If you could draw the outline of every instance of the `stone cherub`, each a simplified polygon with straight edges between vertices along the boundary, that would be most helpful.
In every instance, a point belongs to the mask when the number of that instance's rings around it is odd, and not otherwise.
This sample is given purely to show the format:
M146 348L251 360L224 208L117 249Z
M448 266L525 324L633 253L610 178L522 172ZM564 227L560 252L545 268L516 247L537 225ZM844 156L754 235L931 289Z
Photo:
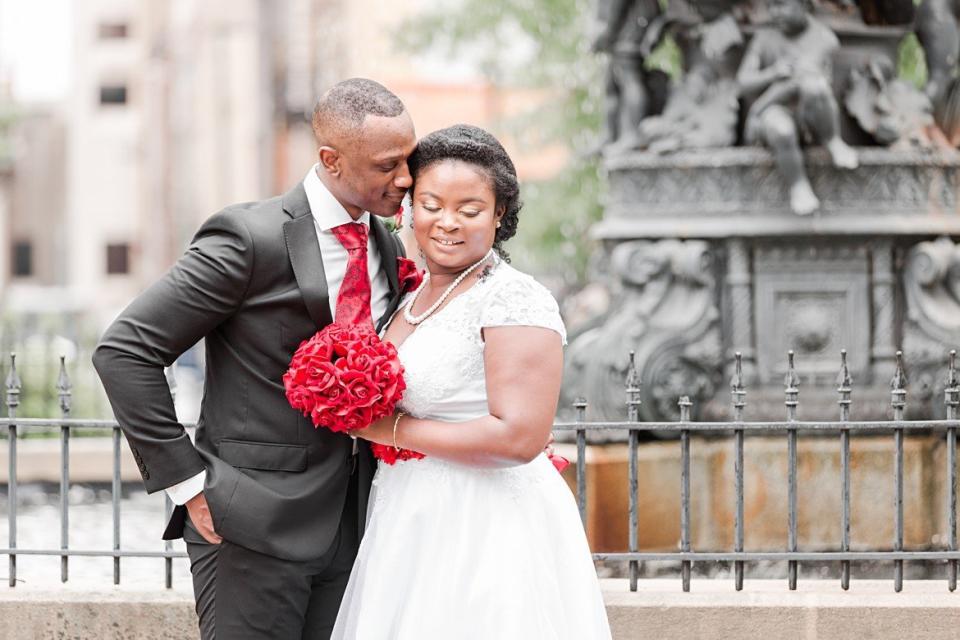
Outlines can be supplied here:
M730 11L738 0L715 0L694 3L687 0L675 0L669 4L666 12L657 17L648 29L641 44L641 52L646 56L665 33L670 34L681 50L684 75L671 93L661 114L644 119L639 128L637 147L657 153L664 153L684 149L731 146L736 140L739 109L737 85L735 79L738 57L744 41L740 28Z
M898 78L893 63L887 59L878 57L851 69L847 90L844 97L844 107L861 128L879 144L893 148L916 148L931 149L937 146L950 146L942 132L934 123L931 100L911 83Z
M606 80L606 117L604 125L603 143L613 152L629 149L636 145L638 127L642 119L653 111L651 104L654 99L648 83L648 74L644 68L644 60L640 50L640 43L649 24L662 12L658 0L599 0L599 13L602 27L593 44L593 50L610 54Z
M914 27L918 38L923 47L928 71L928 80L925 91L933 103L936 120L953 146L960 145L960 92L956 78L960 53L960 0L923 0L918 8Z
M773 152L779 170L787 182L791 209L800 216L814 213L820 205L804 169L801 148L801 140L825 145L835 166L848 169L856 168L859 162L856 152L840 138L839 108L831 87L831 56L839 47L839 40L832 30L809 14L807 3L802 0L769 0L769 23L757 31L747 49L737 74L742 96L749 106L745 122L745 139L748 144L764 144Z

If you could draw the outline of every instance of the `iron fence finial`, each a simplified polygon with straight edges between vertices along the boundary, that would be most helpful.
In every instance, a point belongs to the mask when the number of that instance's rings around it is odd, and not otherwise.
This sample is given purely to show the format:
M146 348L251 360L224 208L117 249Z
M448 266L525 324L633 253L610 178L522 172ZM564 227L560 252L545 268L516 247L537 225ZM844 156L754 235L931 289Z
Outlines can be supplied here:
M840 352L841 358L841 367L837 379L838 389L841 393L845 391L850 391L852 384L852 380L848 366L846 349L842 349Z
M11 409L15 408L20 405L19 397L22 387L22 383L16 367L16 353L11 352L10 357L11 367L5 382L7 396L6 401L7 407Z
M958 384L956 368L956 350L952 350L949 352L948 371L948 377L946 383L948 387L956 387Z
M789 349L787 353L788 357L788 368L784 380L785 388L786 386L788 392L796 391L799 383L799 378L796 372L794 358L794 351Z
M65 359L65 355L60 355L60 369L56 386L59 398L61 411L65 413L69 413L71 409L72 385L66 368Z
M898 350L896 353L896 367L894 375L891 381L891 389L895 392L904 391L908 381L903 366L902 351Z

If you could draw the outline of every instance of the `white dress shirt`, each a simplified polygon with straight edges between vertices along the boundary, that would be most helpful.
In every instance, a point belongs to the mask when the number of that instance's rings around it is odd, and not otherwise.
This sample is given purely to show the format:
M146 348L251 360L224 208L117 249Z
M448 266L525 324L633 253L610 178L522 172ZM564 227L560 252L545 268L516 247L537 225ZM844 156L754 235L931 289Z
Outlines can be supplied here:
M317 174L319 164L312 167L303 180L303 184L314 221L326 279L331 315L336 320L336 300L345 275L349 254L330 230L337 226L353 222L364 224L369 228L371 214L365 211L356 222L324 185ZM386 311L390 294L386 272L381 269L381 260L372 233L368 233L367 265L371 283L371 316L375 323ZM180 505L184 504L203 490L205 478L205 471L165 489L174 504Z

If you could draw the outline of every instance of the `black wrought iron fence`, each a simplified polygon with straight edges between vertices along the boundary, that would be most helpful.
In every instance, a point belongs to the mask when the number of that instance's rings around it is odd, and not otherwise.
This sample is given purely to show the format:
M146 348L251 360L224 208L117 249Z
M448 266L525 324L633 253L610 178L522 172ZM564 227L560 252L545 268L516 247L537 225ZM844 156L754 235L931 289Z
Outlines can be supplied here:
M40 419L18 418L17 411L20 404L21 382L16 366L16 354L11 354L9 372L5 383L7 419L0 418L0 427L7 428L8 462L8 548L0 550L0 555L8 555L9 587L15 587L17 583L17 556L22 555L61 556L61 582L67 582L69 578L69 558L80 556L113 558L113 583L119 585L121 577L121 558L163 558L165 562L165 588L172 588L172 562L174 558L186 558L186 553L173 551L171 541L165 541L163 550L151 551L123 549L121 545L121 459L122 435L118 422L111 420L71 419L72 385L66 368L65 359L62 355L56 388L61 414L59 418ZM59 429L61 458L59 483L60 549L19 548L17 536L18 487L17 474L17 446L22 430ZM111 502L112 506L112 549L78 549L69 547L70 444L72 432L77 431L102 431L112 434ZM165 497L165 515L168 519L173 508L170 498ZM176 392L175 383L168 369L168 380L173 396ZM186 424L187 429L195 429L195 424Z
M588 431L616 430L628 432L628 549L623 552L593 554L596 560L627 562L631 591L636 591L641 562L678 561L683 590L689 592L693 563L722 561L733 562L735 589L742 590L747 561L787 561L789 590L796 589L799 563L840 562L842 590L850 586L850 563L856 561L892 561L894 590L902 591L904 562L946 563L947 589L955 592L960 554L957 545L957 436L960 389L955 350L949 353L944 397L946 420L904 420L907 392L901 352L897 352L896 371L891 383L891 421L850 421L853 387L844 350L838 377L838 419L834 421L798 421L799 387L793 352L789 352L785 383L785 421L743 421L747 392L744 385L740 354L736 353L735 372L731 385L731 422L691 422L691 402L686 396L678 398L680 419L672 422L639 422L640 390L632 353L625 385L626 420L622 422L586 421L587 401L575 401L576 420L553 424L556 431L576 432L576 492L582 522L587 523L586 448ZM31 419L17 418L21 385L13 354L6 384L7 418L0 418L0 427L6 427L9 452L8 486L9 544L0 553L9 557L9 585L15 587L18 555L61 556L61 581L69 579L69 559L73 556L100 556L113 558L114 584L120 584L122 558L162 558L165 562L165 585L172 587L172 560L186 554L174 551L169 541L158 551L137 551L122 548L120 535L121 459L122 440L119 425L113 420L83 420L71 418L71 385L62 357L57 389L61 412L60 418ZM732 433L734 445L734 539L732 551L704 552L691 550L690 434ZM60 477L60 549L40 549L17 546L17 443L22 430L59 429L61 454ZM850 432L893 435L894 452L894 501L890 508L895 527L891 550L850 551ZM112 479L111 484L113 536L111 549L77 549L69 547L70 434L77 429L106 431L112 434ZM798 546L797 446L800 433L839 433L840 460L841 532L837 551L803 551ZM746 551L744 545L744 439L746 434L785 434L787 449L787 539L784 551ZM904 550L904 433L944 434L946 439L946 501L947 539L943 549L914 551ZM680 550L668 552L640 552L638 457L641 432L678 432L681 466L678 491L680 495ZM173 504L166 498L166 515L170 513ZM837 490L818 486L817 491Z
M690 399L679 397L680 420L675 422L638 422L640 389L632 355L626 382L627 422L585 422L586 401L576 402L577 420L554 424L556 430L576 431L577 451L577 491L581 518L586 523L587 502L585 457L586 433L592 430L628 430L629 538L627 552L593 554L596 559L628 562L630 589L636 591L640 562L671 560L680 562L683 590L689 592L692 562L733 561L735 586L739 592L743 587L745 561L788 561L788 588L797 589L798 563L840 562L842 589L849 589L851 561L891 561L894 566L894 590L902 591L904 561L947 562L947 581L950 592L956 590L958 553L956 525L957 513L956 429L959 425L957 410L960 405L960 383L956 368L956 351L949 352L945 390L946 420L904 420L907 392L901 352L896 353L896 371L891 383L892 421L850 421L852 382L846 359L846 351L842 351L838 385L839 420L835 421L799 421L796 414L799 403L799 382L791 350L785 380L785 420L781 422L743 422L743 411L746 403L740 352L736 354L735 374L731 386L733 420L729 422L690 422ZM690 433L733 432L734 452L734 550L729 552L695 552L690 549ZM838 482L842 498L840 551L802 551L798 548L797 465L797 443L800 432L837 432L840 436L841 473ZM744 550L744 434L785 433L788 453L787 532L786 550L775 552L750 552ZM895 527L891 550L850 551L850 436L852 432L894 435L894 503L890 506ZM676 552L638 552L638 459L639 433L644 432L680 432L681 475L679 486L681 508L680 549ZM918 433L942 433L946 434L946 511L948 531L946 548L940 550L904 551L904 432ZM814 488L826 492L827 487Z

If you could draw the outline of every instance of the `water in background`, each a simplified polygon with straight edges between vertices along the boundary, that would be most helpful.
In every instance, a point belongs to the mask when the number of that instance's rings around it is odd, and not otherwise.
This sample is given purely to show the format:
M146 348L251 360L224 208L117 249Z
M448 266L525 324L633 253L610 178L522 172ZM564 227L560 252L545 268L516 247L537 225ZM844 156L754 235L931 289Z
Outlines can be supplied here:
M75 485L70 488L69 533L69 548L81 550L110 550L113 546L112 504L109 486L95 485ZM58 487L38 484L18 485L17 548L44 549L60 549L60 520ZM163 492L148 496L139 485L124 485L121 503L121 550L163 551L164 545L161 536L165 526ZM93 589L113 589L113 559L109 557L69 557L69 585ZM60 556L17 555L18 586L35 587L52 587L60 585ZM121 587L163 589L165 577L165 560L161 558L121 558ZM193 591L187 558L175 558L173 562L173 589ZM9 505L5 486L0 493L0 548L9 547ZM8 561L6 556L0 556L0 578L5 586L8 579ZM186 551L181 539L172 544L175 551Z

